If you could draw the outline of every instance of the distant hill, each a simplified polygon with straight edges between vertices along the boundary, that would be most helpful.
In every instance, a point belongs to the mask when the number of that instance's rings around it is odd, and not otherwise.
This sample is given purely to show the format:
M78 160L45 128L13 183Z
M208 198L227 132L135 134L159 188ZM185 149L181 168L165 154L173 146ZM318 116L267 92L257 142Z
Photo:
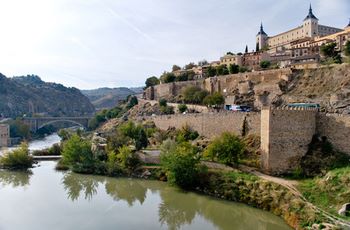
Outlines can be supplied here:
M99 110L106 108L110 108L114 107L118 105L119 101L126 99L129 95L133 95L138 94L143 92L143 89L140 87L136 88L132 88L121 87L117 88L101 88L90 90L81 90L82 93L87 96L96 109Z
M93 105L90 103L89 99L82 94L77 88L68 88L60 84L43 82L37 75L32 75L8 78L0 73L0 115L7 117L15 117L25 115L30 116L34 114L41 114L49 116L79 116L92 114L95 110Z

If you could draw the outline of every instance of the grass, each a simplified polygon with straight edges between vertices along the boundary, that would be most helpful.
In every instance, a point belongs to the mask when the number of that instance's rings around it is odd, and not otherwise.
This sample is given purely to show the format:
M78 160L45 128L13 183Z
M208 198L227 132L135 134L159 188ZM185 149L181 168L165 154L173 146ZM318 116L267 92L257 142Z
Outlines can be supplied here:
M335 215L339 215L337 213L343 204L350 202L350 167L345 167L329 171L325 176L301 181L299 185L299 189L303 194L305 198L315 205ZM342 217L348 220L350 220L350 217Z

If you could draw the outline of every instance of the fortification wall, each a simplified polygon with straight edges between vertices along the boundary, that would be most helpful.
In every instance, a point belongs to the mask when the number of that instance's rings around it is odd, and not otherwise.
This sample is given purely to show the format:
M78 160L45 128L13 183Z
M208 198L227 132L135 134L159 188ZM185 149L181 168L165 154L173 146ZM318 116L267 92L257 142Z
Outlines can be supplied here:
M341 151L350 155L350 115L328 114L324 114L320 113L317 117L317 133L321 136L326 136L328 139L337 150Z
M272 174L277 174L291 172L297 168L300 161L301 157L305 155L308 149L308 146L312 139L312 138L316 131L316 117L317 111L313 110L301 110L279 109L263 109L261 114L262 126L261 124L262 157L262 166L264 170Z
M147 117L146 119L154 121L156 126L161 129L165 130L171 127L174 127L178 129L183 127L184 125L188 125L195 130L199 132L199 134L204 136L210 138L217 136L226 131L233 132L238 135L242 134L243 127L247 128L246 129L246 134L253 134L260 135L260 113L242 113L229 112L225 113L218 113L196 114L186 114L168 115L151 117Z
M234 92L238 89L242 89L242 83L255 84L263 84L262 88L269 88L268 86L274 85L282 79L289 79L292 73L292 69L279 69L277 70L273 70L243 73L208 78L199 80L182 82L177 82L157 85L157 86L147 88L144 93L144 98L151 100L157 100L161 98L171 99L177 96L181 93L182 89L190 85L200 87L198 88L204 89L211 93L215 92L219 92L223 93L224 88L227 96ZM243 89L241 93L245 93L246 89Z

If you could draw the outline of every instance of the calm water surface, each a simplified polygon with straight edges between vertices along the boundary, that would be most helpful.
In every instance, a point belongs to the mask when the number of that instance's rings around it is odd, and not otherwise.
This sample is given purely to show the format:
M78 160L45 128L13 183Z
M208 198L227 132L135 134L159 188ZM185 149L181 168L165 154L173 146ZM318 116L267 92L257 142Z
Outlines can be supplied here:
M197 194L183 192L162 182L131 179L122 179L75 174L68 172L58 172L54 170L55 162L41 162L39 167L32 169L30 173L20 172L0 171L0 230L63 230L67 229L80 230L139 229L193 229L197 230L214 229L235 229L280 230L290 229L281 219L269 213L237 203L224 201Z
M39 150L45 149L50 147L55 144L60 142L61 140L57 133L53 133L53 134L47 136L41 139L32 141L33 142L29 142L29 147L30 151ZM4 154L6 151L10 151L16 148L17 147L12 147L10 148L4 148L0 149L0 155Z

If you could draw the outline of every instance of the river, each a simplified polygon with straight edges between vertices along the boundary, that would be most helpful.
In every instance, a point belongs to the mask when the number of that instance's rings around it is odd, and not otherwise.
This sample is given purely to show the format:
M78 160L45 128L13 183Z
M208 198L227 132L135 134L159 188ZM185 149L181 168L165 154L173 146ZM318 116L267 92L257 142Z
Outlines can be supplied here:
M47 136L41 139L36 140L29 142L29 147L30 151L39 150L40 150L51 147L53 145L60 142L61 139L56 132L52 134ZM0 155L7 151L10 151L16 148L17 147L9 147L11 148L6 148L0 149Z
M129 229L151 230L156 229L180 229L203 230L209 229L230 230L234 229L283 230L291 229L282 219L270 213L238 203L220 200L210 197L180 190L163 182L134 179L108 177L76 174L71 172L61 172L54 169L56 162L50 161L42 161L34 168L27 172L0 170L0 230L64 230ZM53 136L41 141L30 143L31 149L47 148L49 143L56 143L57 137Z

